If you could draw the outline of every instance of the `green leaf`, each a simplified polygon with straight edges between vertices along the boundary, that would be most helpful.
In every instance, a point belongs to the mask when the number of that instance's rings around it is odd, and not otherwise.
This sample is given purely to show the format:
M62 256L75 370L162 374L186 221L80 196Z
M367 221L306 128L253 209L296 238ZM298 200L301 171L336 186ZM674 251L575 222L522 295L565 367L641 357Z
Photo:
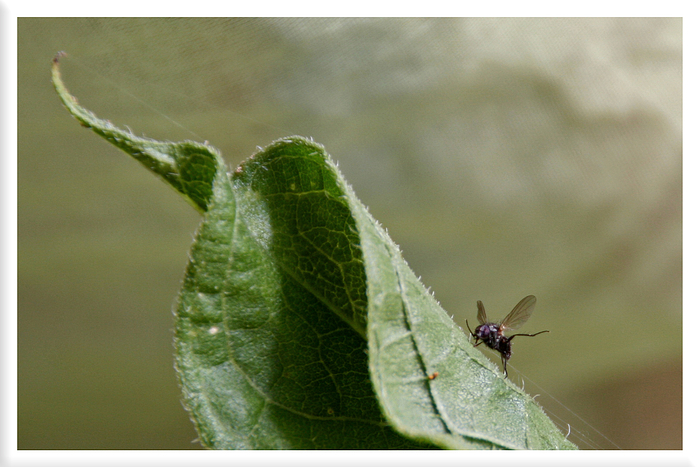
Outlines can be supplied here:
M55 58L53 72L55 87L68 110L83 124L132 155L188 199L204 216L192 248L176 311L176 366L186 404L204 445L213 448L385 448L574 449L533 400L503 376L450 319L407 266L395 244L361 204L321 145L297 136L275 141L229 173L217 150L194 142L164 143L133 136L84 110L62 85Z
M158 141L139 137L130 132L118 128L108 121L97 118L94 114L78 104L77 99L69 93L61 79L59 68L59 59L66 54L60 51L53 59L52 74L52 81L57 92L67 110L85 127L90 129L137 160L177 191L200 212L206 211L212 192L212 181L216 172L224 167L224 163L218 150L212 146L191 141L175 143Z

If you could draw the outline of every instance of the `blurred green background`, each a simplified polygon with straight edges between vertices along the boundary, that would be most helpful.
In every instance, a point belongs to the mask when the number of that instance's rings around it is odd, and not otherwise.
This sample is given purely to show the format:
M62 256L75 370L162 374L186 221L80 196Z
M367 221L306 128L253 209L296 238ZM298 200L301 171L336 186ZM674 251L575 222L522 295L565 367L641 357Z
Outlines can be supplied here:
M665 19L26 19L18 19L19 218L18 235L18 448L23 449L199 448L195 430L181 404L172 361L172 309L199 217L189 205L130 158L82 127L65 112L50 83L50 62L57 50L69 52L61 67L67 87L95 114L152 138L207 140L220 149L232 168L259 147L288 134L311 136L327 148L358 195L401 247L408 262L459 325L476 320L476 300L483 300L491 317L500 319L526 294L538 296L537 310L521 332L551 331L537 338L516 340L509 374L531 392L579 447L602 449L623 449L681 449L682 342L681 337L682 20Z

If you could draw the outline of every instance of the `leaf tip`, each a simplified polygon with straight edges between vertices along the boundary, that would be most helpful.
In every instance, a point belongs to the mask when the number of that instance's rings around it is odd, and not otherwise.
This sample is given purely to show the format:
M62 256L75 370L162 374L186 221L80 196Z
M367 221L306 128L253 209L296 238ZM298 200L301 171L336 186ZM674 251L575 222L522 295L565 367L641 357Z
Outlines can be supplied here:
M64 51L58 51L54 56L52 61L55 68L56 67L60 64L59 63L60 59L67 56L68 54Z
M68 56L68 53L64 50L59 50L53 58L53 62L57 64L60 59Z

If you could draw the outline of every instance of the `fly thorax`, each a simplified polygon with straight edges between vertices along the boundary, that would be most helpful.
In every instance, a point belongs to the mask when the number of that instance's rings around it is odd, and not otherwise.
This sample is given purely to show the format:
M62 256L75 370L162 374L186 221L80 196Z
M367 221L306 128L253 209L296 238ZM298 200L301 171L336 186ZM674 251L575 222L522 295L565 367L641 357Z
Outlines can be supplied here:
M484 324L479 326L478 326L475 332L476 336L480 339L484 340L488 340L494 336L496 336L498 332L498 328L494 325L490 324Z

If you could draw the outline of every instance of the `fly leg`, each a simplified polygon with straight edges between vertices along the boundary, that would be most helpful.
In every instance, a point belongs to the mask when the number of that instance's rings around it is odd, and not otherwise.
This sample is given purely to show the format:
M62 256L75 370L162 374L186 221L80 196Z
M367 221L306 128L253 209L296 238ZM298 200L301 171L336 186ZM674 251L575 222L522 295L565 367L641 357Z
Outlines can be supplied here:
M484 341L480 341L478 337L474 334L470 328L469 323L468 325L468 320L465 320L467 326L470 334L477 342L474 346L475 347L482 343Z
M533 334L516 334L509 336L509 340L513 340L511 339L517 336L520 336L533 337L546 332L550 332L548 330L544 330Z

